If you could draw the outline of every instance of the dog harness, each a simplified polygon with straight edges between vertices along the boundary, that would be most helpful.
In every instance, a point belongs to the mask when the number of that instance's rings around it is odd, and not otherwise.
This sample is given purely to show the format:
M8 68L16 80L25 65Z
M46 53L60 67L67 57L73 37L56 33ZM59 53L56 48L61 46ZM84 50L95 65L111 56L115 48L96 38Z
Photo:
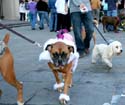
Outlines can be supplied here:
M6 43L5 45L4 41L0 41L0 57L3 55L6 49Z

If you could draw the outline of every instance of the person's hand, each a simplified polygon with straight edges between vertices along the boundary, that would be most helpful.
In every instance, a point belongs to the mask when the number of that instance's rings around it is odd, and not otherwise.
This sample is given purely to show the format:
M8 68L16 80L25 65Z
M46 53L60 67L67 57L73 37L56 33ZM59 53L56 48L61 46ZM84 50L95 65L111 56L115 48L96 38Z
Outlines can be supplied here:
M83 3L80 4L80 9L83 9L85 6L85 4Z
M119 7L117 6L121 4L121 3L119 0L116 4L117 9Z
M85 3L81 3L79 9L80 7L81 12L84 13L88 11L87 7L83 4Z

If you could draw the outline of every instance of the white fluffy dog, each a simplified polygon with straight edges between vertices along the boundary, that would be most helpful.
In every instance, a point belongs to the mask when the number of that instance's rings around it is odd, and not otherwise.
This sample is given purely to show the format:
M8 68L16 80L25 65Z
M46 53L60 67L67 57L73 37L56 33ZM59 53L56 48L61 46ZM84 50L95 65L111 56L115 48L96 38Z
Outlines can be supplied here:
M97 59L101 58L104 63L110 68L112 68L112 57L115 55L120 55L122 52L122 44L118 41L114 41L108 45L104 44L99 44L94 46L92 54L92 63L96 63Z

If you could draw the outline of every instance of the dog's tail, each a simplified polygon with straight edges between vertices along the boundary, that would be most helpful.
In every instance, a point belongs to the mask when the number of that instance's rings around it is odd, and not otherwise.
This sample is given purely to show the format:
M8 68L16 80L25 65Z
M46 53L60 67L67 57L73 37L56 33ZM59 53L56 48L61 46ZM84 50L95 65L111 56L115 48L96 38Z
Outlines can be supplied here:
M4 38L3 40L5 44L8 44L10 38L10 34L8 33L7 33Z

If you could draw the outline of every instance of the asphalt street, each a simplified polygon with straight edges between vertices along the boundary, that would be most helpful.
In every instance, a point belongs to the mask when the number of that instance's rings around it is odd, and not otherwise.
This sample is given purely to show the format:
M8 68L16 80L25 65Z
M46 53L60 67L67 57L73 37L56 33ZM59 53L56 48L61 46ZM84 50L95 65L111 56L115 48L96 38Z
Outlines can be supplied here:
M93 40L91 40L90 54L86 56L83 58L79 59L79 61L77 69L73 76L73 86L70 90L69 94L71 99L68 105L102 105L107 102L110 103L113 95L120 95L124 93L125 91L125 50L124 52L125 46L125 32L121 31L119 33L109 32L104 34L102 30L102 26L100 25L99 24L99 29L103 34L106 39L106 40L110 41L111 40L117 40L121 42L123 46L123 52L120 56L114 57L112 62L113 64L113 68L109 71L108 67L104 64L101 62L96 63L98 64L91 64L91 54L93 46ZM6 33L10 33L10 37L9 46L14 57L15 63L14 62L16 76L18 80L23 82L23 86L24 99L27 103L24 105L59 105L59 101L58 100L59 94L58 92L53 90L53 86L55 83L55 79L52 73L47 64L47 62L39 62L39 55L42 51L43 48L40 48L16 35L9 31L5 29L1 29L3 30L0 30L0 39L2 40L4 36ZM12 29L22 34L28 38L39 43L43 45L45 41L51 38L55 38L56 36L56 32L49 32L49 28L45 25L45 29L40 31L37 24L36 29L37 30L31 30L30 26L17 27L13 28ZM15 89L4 81L4 80L0 75L0 89L2 89L3 93L0 99L0 105L16 105L16 95L17 93ZM101 43L105 43L104 39L99 34L95 28L97 40L97 44ZM125 97L121 97L117 103L112 105L125 105ZM73 32L70 33L73 35Z

